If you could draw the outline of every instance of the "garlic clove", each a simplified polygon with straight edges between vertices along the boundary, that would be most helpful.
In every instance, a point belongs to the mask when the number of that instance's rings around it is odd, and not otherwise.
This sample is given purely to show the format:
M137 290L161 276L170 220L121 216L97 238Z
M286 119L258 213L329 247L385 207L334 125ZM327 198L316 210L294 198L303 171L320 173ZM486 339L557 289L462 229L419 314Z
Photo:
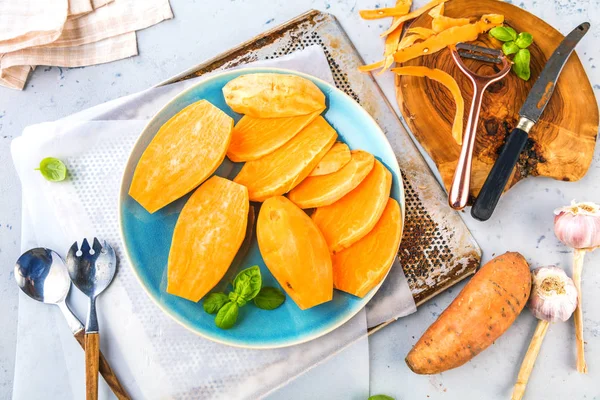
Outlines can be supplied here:
M528 306L536 318L551 322L566 321L571 317L577 305L577 290L573 282L562 269L554 266L536 268L532 272L532 292L528 304Z
M557 238L569 247L576 249L593 249L600 246L600 205L590 202L583 202L577 203L573 200L571 205L559 208L554 211L555 215L554 222L554 231Z

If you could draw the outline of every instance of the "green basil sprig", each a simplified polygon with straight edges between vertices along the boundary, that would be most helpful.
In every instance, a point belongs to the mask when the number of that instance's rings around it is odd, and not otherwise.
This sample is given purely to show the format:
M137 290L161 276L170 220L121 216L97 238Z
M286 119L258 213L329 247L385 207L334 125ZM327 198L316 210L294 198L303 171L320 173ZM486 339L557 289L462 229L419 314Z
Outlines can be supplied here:
M67 169L64 163L60 160L56 158L52 157L47 157L42 159L39 165L39 167L35 170L39 170L44 178L49 181L55 182L62 181L66 178L67 174Z
M254 266L240 272L234 280L233 285L234 290L230 295L230 299L237 302L239 306L243 306L249 301L255 298L261 290L262 280L259 267L258 266ZM232 299L232 293L235 295Z
M516 31L512 28L507 26L498 26L490 30L490 35L495 38L504 42L512 41L517 39L517 35Z
M489 33L493 37L504 42L502 48L504 54L509 55L514 54L512 70L518 77L526 81L530 79L530 53L527 48L533 43L533 36L527 32L522 32L517 34L515 30L509 27L502 26L491 29Z
M280 306L285 300L285 296L281 290L273 287L266 287L261 289L262 285L262 279L259 266L254 266L243 270L238 273L233 282L233 290L227 294L220 292L211 293L204 298L203 307L206 313L212 314L216 314L215 321L216 326L222 329L231 329L235 324L239 314L239 309L252 301L259 308L267 310L272 310Z
M274 287L263 287L253 301L255 305L259 308L267 310L272 310L277 308L283 304L285 300L285 296L282 291Z
M227 302L218 312L215 318L215 323L219 328L224 329L229 329L233 327L237 319L239 312L239 307L237 303L233 302Z
M206 298L203 303L203 307L206 312L210 314L216 314L229 300L228 296L223 293L210 293Z

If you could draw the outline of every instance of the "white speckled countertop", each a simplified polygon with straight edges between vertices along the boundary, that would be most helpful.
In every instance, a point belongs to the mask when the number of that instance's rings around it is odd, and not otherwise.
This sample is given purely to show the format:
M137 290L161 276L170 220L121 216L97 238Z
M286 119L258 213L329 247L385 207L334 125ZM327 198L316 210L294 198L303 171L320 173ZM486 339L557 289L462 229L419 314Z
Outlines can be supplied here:
M59 68L39 67L33 74L24 93L0 88L0 189L0 399L11 398L16 336L17 290L12 273L14 262L19 255L21 199L20 186L10 158L10 143L27 125L57 119L105 101L142 90L248 39L311 8L323 10L336 16L367 63L379 60L383 45L376 37L382 29L380 21L362 21L357 14L358 9L388 5L393 1L360 0L179 0L171 2L176 18L139 33L139 56L110 64L84 68ZM456 287L423 305L416 314L403 319L375 334L370 340L371 368L371 393L387 393L397 399L509 399L516 374L536 322L528 312L524 312L511 329L492 346L463 367L436 376L418 376L409 371L402 359L426 328L452 300L461 287ZM571 256L568 250L558 242L552 231L552 209L568 203L572 198L600 202L600 157L597 153L588 174L579 182L569 183L542 178L528 179L518 185L505 196L492 219L485 223L474 221L465 213L464 218L483 251L485 261L508 250L519 251L534 265L555 264L570 268ZM571 323L553 325L546 338L528 388L528 399L600 399L600 288L600 252L587 255L583 278L585 339L589 370L587 377L575 372L574 333ZM576 49L593 85L596 97L600 97L600 61L600 0L526 0L515 4L539 16L565 34L584 19L592 22L592 30ZM345 378L325 364L297 381L298 398L302 398L302 387L322 385L343 387ZM392 78L389 74L378 81L394 104ZM416 0L416 6L427 2Z

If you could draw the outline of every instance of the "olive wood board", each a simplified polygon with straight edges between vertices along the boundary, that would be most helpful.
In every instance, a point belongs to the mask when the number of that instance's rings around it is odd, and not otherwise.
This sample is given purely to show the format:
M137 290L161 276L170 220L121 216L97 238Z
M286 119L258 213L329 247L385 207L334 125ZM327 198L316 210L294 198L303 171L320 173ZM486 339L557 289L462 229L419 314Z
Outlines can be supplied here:
M592 87L578 56L574 52L570 57L559 78L553 95L540 119L530 132L529 139L505 191L527 176L544 176L565 181L577 181L585 175L592 161L598 128L598 108ZM505 18L505 25L513 28L518 32L530 32L535 40L529 48L531 55L531 76L529 81L520 80L511 70L507 77L491 85L484 96L478 124L471 176L471 201L478 194L508 135L520 119L518 113L530 90L549 58L563 38L562 34L542 20L522 9L508 3L492 0L450 0L445 5L444 15L455 18L468 17L474 21L485 14L502 14ZM455 107L451 94L444 86L427 78L403 76L396 78L396 90L399 107L413 134L430 156L437 166L447 191L452 180L461 148L452 138L451 130ZM424 66L440 69L450 74L456 79L465 100L464 127L467 120L473 92L472 84L453 62L448 48L439 52L404 62L405 66ZM476 73L487 75L500 71L497 65L465 59L465 63ZM497 49L501 48L502 43L485 33L480 35L476 44ZM413 21L410 27L431 27L432 18L426 13Z

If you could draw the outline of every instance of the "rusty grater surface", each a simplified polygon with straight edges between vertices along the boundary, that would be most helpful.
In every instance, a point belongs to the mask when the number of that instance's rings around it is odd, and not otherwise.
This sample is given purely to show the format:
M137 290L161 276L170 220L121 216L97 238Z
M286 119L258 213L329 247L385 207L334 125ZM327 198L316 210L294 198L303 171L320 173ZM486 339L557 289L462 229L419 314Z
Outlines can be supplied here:
M163 83L164 84L199 76L212 71L225 69L257 60L275 58L312 45L320 45L326 54L337 87L345 92L357 101L373 116L385 133L395 153L402 171L406 198L406 219L399 257L416 302L420 304L475 272L481 257L481 251L459 216L447 206L447 197L441 188L404 127L371 76L357 71L357 67L363 64L362 59L341 27L333 16L319 11L310 11Z

